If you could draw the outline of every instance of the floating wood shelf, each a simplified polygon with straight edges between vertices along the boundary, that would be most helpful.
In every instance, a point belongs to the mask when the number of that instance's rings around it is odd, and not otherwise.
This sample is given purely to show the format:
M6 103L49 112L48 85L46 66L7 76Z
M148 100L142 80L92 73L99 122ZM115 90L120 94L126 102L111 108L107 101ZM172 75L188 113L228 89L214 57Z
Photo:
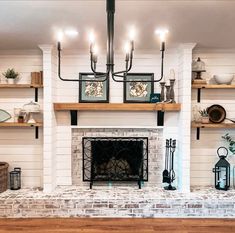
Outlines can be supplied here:
M38 88L43 88L43 85L33 84L0 84L0 88L33 88L35 91L35 102L38 102Z
M212 84L193 84L192 87L194 89L235 89L235 85L234 84L230 85L221 84L221 85L216 84L210 85Z
M166 104L160 103L156 104L148 103L54 103L54 110L57 111L70 111L71 119L71 125L77 125L77 117L78 111L127 111L131 112L138 111L146 111L157 112L158 117L157 118L157 125L159 126L163 126L164 124L164 112L169 111L180 111L181 109L181 104Z
M68 111L72 110L85 111L180 111L181 109L181 104L160 104L162 103L157 104L147 103L142 104L134 103L136 104L128 103L54 103L54 109L57 111Z
M197 89L197 102L200 103L201 99L201 89L235 89L235 85L234 84L230 85L222 84L221 85L215 84L192 84L192 89Z
M41 123L25 123L9 122L1 122L0 125L0 127L41 127L44 125Z
M197 132L196 133L196 139L199 140L200 138L200 130L201 128L210 129L230 129L235 128L235 123L218 123L220 124L212 123L205 124L193 122L192 121L191 126L192 128L196 128Z
M200 123L192 122L192 128L213 128L211 129L215 128L213 129L224 128L235 128L235 123L220 123L218 124L214 123L204 124Z
M0 84L0 88L40 88L44 87L42 85L30 84Z
M4 127L9 128L9 127L16 128L14 127L19 128L35 128L35 138L38 139L39 137L39 127L42 127L43 125L43 123L39 122L41 123L25 123L9 122L0 122L0 127Z

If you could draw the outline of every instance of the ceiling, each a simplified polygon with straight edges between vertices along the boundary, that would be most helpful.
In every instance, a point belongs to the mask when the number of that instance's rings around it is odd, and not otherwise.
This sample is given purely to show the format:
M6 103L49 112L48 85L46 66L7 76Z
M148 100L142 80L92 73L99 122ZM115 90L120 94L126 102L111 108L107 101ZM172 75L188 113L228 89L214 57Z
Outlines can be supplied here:
M136 49L149 49L158 48L158 40L154 34L154 30L159 27L167 27L170 31L168 39L168 45L173 46L179 43L197 43L198 48L235 49L235 1L228 1L216 0L212 1L202 0L178 0L174 1L166 0L162 1L154 0L116 0L115 29L115 36L116 48L119 49L127 38L128 29L134 25L137 31ZM56 33L59 29L76 28L79 32L79 36L75 39L67 38L64 45L65 48L88 49L87 33L93 28L97 36L97 40L101 48L105 49L106 35L106 5L105 0L74 0L60 1L56 0L38 1L9 1L0 1L0 49L36 49L38 44L48 44L56 42L55 37Z

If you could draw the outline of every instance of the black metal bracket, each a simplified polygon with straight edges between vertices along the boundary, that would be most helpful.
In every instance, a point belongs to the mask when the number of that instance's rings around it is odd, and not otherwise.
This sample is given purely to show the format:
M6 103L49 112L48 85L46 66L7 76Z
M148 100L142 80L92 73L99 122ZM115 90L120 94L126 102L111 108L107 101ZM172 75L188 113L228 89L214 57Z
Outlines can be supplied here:
M77 116L78 118L78 111L76 110L70 110L71 121L71 125L74 126L78 125Z
M35 128L35 138L38 139L39 137L39 127L37 125Z
M35 88L35 102L38 102L38 88Z
M196 139L199 140L200 140L200 129L201 128L197 127L196 132Z
M200 103L201 99L201 88L198 88L197 91L197 102Z
M164 126L164 118L165 112L163 111L158 111L157 114L157 126Z

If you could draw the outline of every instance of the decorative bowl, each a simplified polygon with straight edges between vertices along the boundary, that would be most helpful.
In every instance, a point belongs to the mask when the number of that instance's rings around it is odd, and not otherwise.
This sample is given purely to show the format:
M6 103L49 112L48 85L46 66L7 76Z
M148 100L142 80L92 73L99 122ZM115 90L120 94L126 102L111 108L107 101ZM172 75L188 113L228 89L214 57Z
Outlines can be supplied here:
M214 78L217 84L225 84L230 85L232 82L234 78L234 74L222 74L220 75L214 75Z

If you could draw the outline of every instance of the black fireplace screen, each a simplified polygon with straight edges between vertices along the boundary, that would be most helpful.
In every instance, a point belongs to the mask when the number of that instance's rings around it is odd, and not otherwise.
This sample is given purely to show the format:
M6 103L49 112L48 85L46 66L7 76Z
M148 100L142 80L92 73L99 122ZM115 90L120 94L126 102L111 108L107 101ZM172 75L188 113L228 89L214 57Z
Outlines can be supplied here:
M139 183L142 181L148 181L148 137L85 137L83 139L83 181L87 181L91 182L91 186L93 181L136 181Z

